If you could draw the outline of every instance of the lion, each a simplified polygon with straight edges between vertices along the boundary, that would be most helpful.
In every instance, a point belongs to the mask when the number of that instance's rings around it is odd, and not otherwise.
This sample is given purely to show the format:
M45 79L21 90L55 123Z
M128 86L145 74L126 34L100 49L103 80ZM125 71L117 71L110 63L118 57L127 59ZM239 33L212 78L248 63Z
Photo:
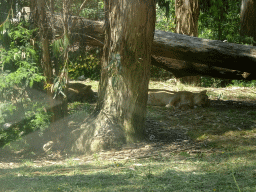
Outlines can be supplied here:
M148 104L150 105L165 106L168 108L184 109L193 108L196 106L200 106L205 107L209 106L210 103L207 95L206 94L207 91L205 90L198 93L194 93L187 91L181 91L177 92L165 90L154 90L150 89L148 95Z
M171 98L176 92L166 90L162 89L149 89L148 94L148 99L147 104L149 105L162 106L166 106L169 102Z

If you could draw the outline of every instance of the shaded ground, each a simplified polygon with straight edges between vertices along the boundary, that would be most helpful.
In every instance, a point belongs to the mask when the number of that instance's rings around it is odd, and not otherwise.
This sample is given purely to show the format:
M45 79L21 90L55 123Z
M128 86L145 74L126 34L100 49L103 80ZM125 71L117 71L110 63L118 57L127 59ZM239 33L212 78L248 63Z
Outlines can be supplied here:
M203 118L205 122L211 122L211 119L207 119L207 113L211 113L208 110L222 113L225 111L235 110L236 113L243 114L250 116L251 115L256 117L256 102L239 101L227 100L229 101L217 100L211 100L211 107L206 109L202 108L198 109L192 109L184 111L179 110L173 111L166 109L162 107L151 107L152 112L151 113L152 117L148 117L146 122L147 132L147 136L150 141L165 142L170 143L174 141L185 140L189 139L185 133L187 132L182 128L182 122L185 116L187 118L197 116L198 121ZM245 122L243 128L246 129L253 125L253 122ZM173 118L180 121L181 123L176 125L177 126L172 126L172 122ZM160 121L154 118L158 115L162 117Z
M211 100L211 106L208 108L197 108L184 111L180 110L172 110L164 107L148 106L148 113L146 123L146 140L140 143L131 145L125 145L118 150L103 151L97 154L99 159L123 159L160 158L171 153L181 152L184 151L191 154L199 154L205 152L212 152L221 149L218 145L212 145L213 140L221 139L214 136L218 135L222 137L226 132L235 131L247 130L255 128L256 112L256 95L254 90L246 89L246 90L254 95L248 99L248 97L243 97L239 94L240 98L235 96L229 97L228 93L234 95L234 91L227 89L215 89L209 91L209 96ZM0 166L15 166L15 161L28 158L34 159L38 164L53 163L51 162L59 163L69 156L61 151L45 152L29 151L23 150L13 153L7 150L0 150ZM85 108L76 108L81 111L77 113L73 113L67 120L69 128L73 130L80 127L83 122L84 118L88 114L83 111ZM218 92L224 93L229 100L223 100L219 98L222 97ZM245 93L245 89L241 88L235 90L235 93ZM92 156L83 157L84 161L89 161L95 158ZM256 141L256 134L250 136L250 138Z
M225 89L208 89L208 95L211 100L211 106L207 108L197 108L184 111L180 110L175 111L164 107L148 106L147 110L146 131L146 138L144 142L130 145L124 145L119 148L88 155L65 154L65 150L52 150L50 144L46 153L38 143L48 143L47 136L43 141L38 135L32 144L30 139L36 136L28 135L25 140L14 142L0 151L0 191L110 191L188 191L256 191L256 166L255 162L256 146L256 109L255 104L256 98L255 89L233 88ZM70 108L70 116L64 120L68 125L68 129L72 130L80 127L93 109L93 105L87 104L71 103ZM150 88L163 88L176 91L180 90L199 91L203 88L175 87L158 82L156 87ZM58 122L52 126L59 126Z

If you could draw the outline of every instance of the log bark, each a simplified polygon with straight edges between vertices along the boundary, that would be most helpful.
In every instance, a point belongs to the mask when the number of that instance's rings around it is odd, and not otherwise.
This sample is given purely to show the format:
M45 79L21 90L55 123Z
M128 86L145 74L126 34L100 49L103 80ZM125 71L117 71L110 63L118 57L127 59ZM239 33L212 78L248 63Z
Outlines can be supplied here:
M254 73L249 73L243 72L236 70L231 70L229 69L212 66L205 65L203 64L193 63L184 61L182 62L179 60L157 56L152 56L151 59L151 64L164 69L173 73L173 75L177 78L179 78L187 76L196 76L198 75L211 77L225 79L247 80L252 80L256 79L256 74Z
M195 37L156 30L154 35L154 39L152 49L152 55L164 58L169 58L189 62L193 62L207 66L212 69L216 69L213 75L206 73L212 77L216 77L227 78L220 74L230 73L229 78L250 80L255 79L254 69L256 66L256 47L252 46L229 43L216 40L203 39ZM79 17L71 16L70 19L79 21L74 26L72 36L81 44L87 44L95 46L104 46L104 36L103 38L104 31L104 21L93 21ZM61 29L61 24L58 20L59 16L56 16L56 25L57 29ZM169 65L164 67L172 72L172 69L177 70L168 61ZM193 75L193 73L189 73L188 72L180 76ZM200 72L200 75L205 75L201 71L198 67L197 71ZM247 75L243 76L245 71ZM222 70L221 68L227 68Z
M200 11L199 4L198 0L184 0L186 1L180 0L175 0L175 17L176 15L175 22L176 24L175 33L188 35L191 36L197 37L198 35L198 22ZM201 78L199 75L195 76L196 75L192 76L189 75L182 78L177 79L183 83L196 86L200 86L201 84ZM180 65L181 65L185 62L181 61L180 61Z
M238 70L246 72L251 72L255 70L256 64L256 47L252 46L229 43L221 42L223 41L204 39L183 35L160 31L156 31L155 34L153 44L152 54L157 56L161 56L185 61L192 62L225 68L229 69Z

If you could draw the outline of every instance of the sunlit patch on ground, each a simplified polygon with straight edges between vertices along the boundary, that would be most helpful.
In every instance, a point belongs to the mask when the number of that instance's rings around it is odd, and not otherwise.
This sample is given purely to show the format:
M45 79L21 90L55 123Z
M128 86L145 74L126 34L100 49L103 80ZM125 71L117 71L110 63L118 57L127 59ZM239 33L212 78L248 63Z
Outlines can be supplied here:
M255 162L256 156L256 110L255 106L256 90L244 88L207 88L207 93L211 101L211 106L207 108L200 108L185 110L173 110L163 107L147 106L146 137L144 142L124 146L119 150L102 151L91 155L73 155L51 151L41 155L33 151L25 153L13 143L0 151L0 191L231 191L256 191L256 166ZM74 129L79 127L85 116L89 115L94 106L88 104L74 103L69 105L70 111L69 129ZM158 88L179 91L177 90L199 91L205 88L189 87L185 86L175 87L169 82L150 82L150 88ZM97 87L93 88L97 91Z

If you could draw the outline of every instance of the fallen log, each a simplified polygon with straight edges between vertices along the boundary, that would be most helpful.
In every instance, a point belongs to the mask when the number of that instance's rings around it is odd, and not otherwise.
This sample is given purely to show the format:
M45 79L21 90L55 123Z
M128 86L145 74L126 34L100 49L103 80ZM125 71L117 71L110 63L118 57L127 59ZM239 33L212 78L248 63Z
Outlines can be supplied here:
M215 77L229 79L240 79L249 80L256 79L256 75L253 70L256 66L256 47L252 46L230 43L214 40L203 39L169 32L159 31L155 31L152 49L152 56L156 59L152 59L152 64L172 72L176 77L180 77L198 75ZM71 27L71 37L83 45L88 44L94 46L104 46L104 21L96 21L90 20L80 17L70 16L69 18ZM55 24L54 25L57 30L57 33L62 33L62 15L54 15ZM176 66L180 64L180 68ZM197 64L191 64L191 62L195 63Z
M196 76L198 75L211 77L225 79L248 80L252 80L256 79L256 74L254 73L249 73L223 68L212 66L201 64L189 62L177 60L174 59L157 56L152 55L151 58L151 64L164 69L168 71L172 72L175 77L178 78L189 76Z
M256 47L252 46L236 44L232 43L228 43L216 40L203 39L195 37L167 32L161 31L156 31L154 37L152 53L153 55L171 58L179 60L204 64L211 66L215 66L219 67L224 68L249 72L253 72L256 66Z

